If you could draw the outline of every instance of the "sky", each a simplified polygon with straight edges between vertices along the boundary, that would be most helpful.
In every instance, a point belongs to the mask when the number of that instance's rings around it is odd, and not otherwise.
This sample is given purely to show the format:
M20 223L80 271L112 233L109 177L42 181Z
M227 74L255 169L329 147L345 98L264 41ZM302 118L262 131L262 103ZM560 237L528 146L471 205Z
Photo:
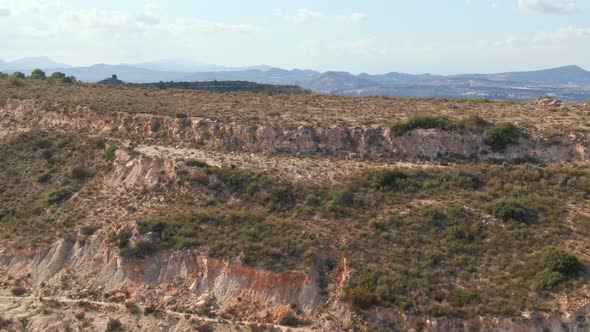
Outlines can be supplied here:
M79 66L101 63L117 64L176 59L229 66L268 65L289 69L293 68L375 73L397 72L443 74L466 73L486 73L538 69L574 64L590 70L590 0L295 0L64 0L0 0L0 59L5 60L36 56L47 56L59 62Z

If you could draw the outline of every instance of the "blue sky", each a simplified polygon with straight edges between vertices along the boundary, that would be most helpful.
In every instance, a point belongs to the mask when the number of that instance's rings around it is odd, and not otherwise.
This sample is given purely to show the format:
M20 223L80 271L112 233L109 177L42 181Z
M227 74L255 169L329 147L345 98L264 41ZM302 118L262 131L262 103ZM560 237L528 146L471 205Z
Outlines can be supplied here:
M184 59L198 62L234 66L266 64L278 67L377 73L396 71L415 73L440 73L495 72L533 69L575 64L590 70L590 0L333 0L327 1L247 0L150 0L101 0L0 0L0 38L3 42L0 59L9 60L24 57L46 55L58 61L75 65L88 65L96 63L129 63L167 59Z

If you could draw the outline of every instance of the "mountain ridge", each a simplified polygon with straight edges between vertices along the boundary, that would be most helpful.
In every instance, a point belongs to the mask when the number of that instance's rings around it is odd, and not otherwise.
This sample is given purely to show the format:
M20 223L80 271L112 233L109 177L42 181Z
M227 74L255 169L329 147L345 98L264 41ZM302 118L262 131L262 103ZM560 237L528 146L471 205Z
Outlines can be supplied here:
M401 97L440 98L485 98L503 100L527 101L544 96L550 96L567 101L585 101L590 99L590 72L577 65L569 65L541 70L478 74L437 75L428 73L422 74L411 74L399 72L390 72L383 74L371 74L363 73L356 75L343 71L320 71L305 69L286 69L264 65L247 67L228 67L178 60L164 60L152 63L111 65L107 64L99 64L83 67L54 67L57 63L46 57L20 59L12 62L0 62L0 70L19 63L31 67L35 60L39 64L47 64L51 68L38 67L49 72L61 71L84 82L97 82L116 74L122 80L129 83L180 82L233 81L245 81L262 84L287 85L297 85L318 93L357 96L368 96L379 95ZM185 72L182 69L220 69L216 71ZM17 70L28 71L32 69L11 68L9 72ZM179 69L166 71L153 68Z

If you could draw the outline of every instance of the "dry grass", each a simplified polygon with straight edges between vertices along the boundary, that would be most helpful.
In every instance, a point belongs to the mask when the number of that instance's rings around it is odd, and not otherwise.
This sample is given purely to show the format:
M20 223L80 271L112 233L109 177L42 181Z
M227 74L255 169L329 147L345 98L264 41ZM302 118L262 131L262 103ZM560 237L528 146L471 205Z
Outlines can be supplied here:
M352 97L317 95L275 95L248 93L233 93L223 94L186 90L167 90L106 86L95 84L61 84L56 82L32 81L25 86L19 87L8 87L5 82L0 82L0 100L9 98L24 99L33 99L53 104L58 103L64 105L89 105L93 110L103 112L125 112L158 114L162 115L206 117L215 120L279 125L288 127L305 125L318 126L330 126L336 124L351 126L366 126L373 125L388 126L394 121L417 116L440 115L456 120L476 115L490 122L510 122L528 131L534 135L538 134L546 137L574 131L583 132L590 132L590 117L586 116L590 108L583 104L568 104L559 108L536 106L528 103L502 102L483 100L411 99L384 97Z
M9 233L0 233L6 243L38 232L79 229L88 234L95 230L82 227L93 224L110 231L125 229L131 233L142 221L155 220L165 225L159 233L160 249L197 247L216 257L241 260L246 264L278 271L316 267L323 281L333 277L329 262L338 262L345 258L353 271L349 293L351 301L366 307L377 305L392 307L409 314L452 317L519 316L526 310L537 312L557 310L553 296L563 294L575 299L584 298L589 274L582 273L562 284L552 293L530 291L531 282L539 270L537 253L548 243L574 254L589 268L588 171L587 167L471 164L462 166L398 168L394 164L321 158L299 158L292 156L253 156L167 147L139 146L135 153L176 160L176 181L162 182L154 190L106 187L105 181L117 166L108 153L106 141L88 151L86 140L78 132L69 145L48 145L48 138L24 135L0 146L7 158L0 160L2 218ZM489 122L510 122L534 135L561 135L574 131L588 133L587 106L580 104L553 109L521 103L455 100L402 99L378 97L357 98L315 95L272 95L245 93L217 94L204 92L125 88L84 84L67 85L47 82L27 82L27 86L0 88L0 106L5 98L34 99L46 105L89 106L96 112L134 112L182 116L200 116L224 121L268 123L284 126L345 124L350 126L389 125L394 121L422 115L439 115L454 120L479 116ZM45 198L65 183L77 190L70 201L47 206ZM502 218L495 207L508 200L525 209L523 218ZM95 177L90 181L73 168L85 164ZM20 207L33 206L44 203L39 209L24 210ZM44 151L55 146L52 159ZM198 158L211 166L194 161L179 161Z

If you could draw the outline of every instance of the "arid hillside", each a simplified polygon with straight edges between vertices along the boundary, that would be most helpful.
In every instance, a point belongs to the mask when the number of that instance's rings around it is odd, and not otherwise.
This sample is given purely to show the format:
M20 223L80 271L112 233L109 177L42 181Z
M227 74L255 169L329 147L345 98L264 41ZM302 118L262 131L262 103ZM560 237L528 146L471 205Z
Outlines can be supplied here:
M583 330L589 327L590 281L590 106L586 104L532 103L452 100L239 93L228 94L29 81L15 85L0 83L0 330L64 330L261 331L272 330L313 331L470 330Z

